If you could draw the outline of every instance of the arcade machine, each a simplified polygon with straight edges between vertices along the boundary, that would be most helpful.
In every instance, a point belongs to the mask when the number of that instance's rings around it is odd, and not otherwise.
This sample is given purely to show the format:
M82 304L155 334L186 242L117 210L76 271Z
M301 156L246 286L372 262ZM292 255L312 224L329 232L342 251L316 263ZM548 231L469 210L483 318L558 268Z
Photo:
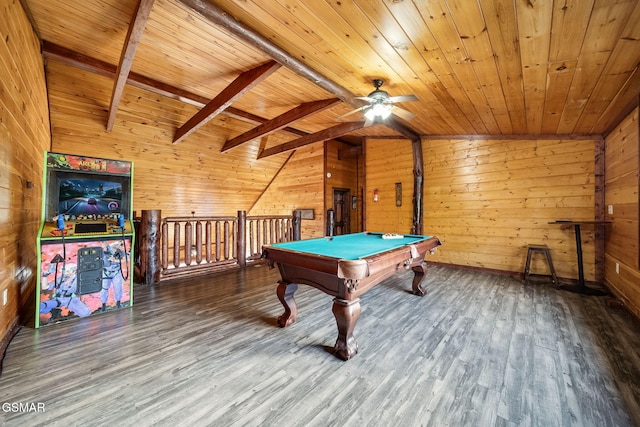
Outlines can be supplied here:
M38 249L38 279L35 328L79 317L87 317L98 313L130 306L133 302L132 247L134 232L132 217L132 190L133 164L129 162L46 152L45 157L43 196L42 223L37 243Z

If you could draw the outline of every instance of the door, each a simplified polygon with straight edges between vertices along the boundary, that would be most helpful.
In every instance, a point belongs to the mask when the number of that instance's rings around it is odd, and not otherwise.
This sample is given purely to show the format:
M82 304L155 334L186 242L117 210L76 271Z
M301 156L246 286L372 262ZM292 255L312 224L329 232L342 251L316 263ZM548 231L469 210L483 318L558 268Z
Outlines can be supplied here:
M334 231L334 235L350 234L350 210L351 202L350 189L338 188L333 188Z

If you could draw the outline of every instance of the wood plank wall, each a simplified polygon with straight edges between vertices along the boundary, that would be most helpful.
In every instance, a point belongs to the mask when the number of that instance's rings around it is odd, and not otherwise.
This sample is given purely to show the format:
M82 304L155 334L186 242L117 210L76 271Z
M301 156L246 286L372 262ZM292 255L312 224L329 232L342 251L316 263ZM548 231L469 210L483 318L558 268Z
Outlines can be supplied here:
M526 140L423 140L423 151L425 162L425 200L424 207L425 229L441 237L444 244L433 259L446 263L516 272L523 272L528 244L546 244L550 247L556 271L560 278L578 278L574 228L563 229L547 222L559 219L593 220L595 200L594 172L595 158L593 140ZM583 227L583 243L585 276L587 280L595 280L595 251L592 228ZM548 274L548 269L541 257L535 257L531 273Z
M639 216L639 158L640 134L637 107L605 138L605 205L612 207L614 213L606 215L606 219L614 222L608 229L605 254L605 282L625 303L640 318L640 289Z
M253 141L220 154L221 147L227 139L247 130L252 126L237 120L221 115L178 144L171 144L174 130L197 111L195 107L143 91L130 86L126 86L113 131L107 133L105 126L112 83L110 79L50 60L47 64L47 73L53 130L53 150L66 153L134 161L134 212L149 209L161 209L163 216L197 215L220 216L236 215L238 210L246 210L250 215L273 214L290 214L295 209L308 207L308 200L318 200L317 211L322 211L322 142L297 151L292 159L287 162L290 152L256 160L261 141ZM284 137L275 134L269 137L269 145L284 142ZM314 226L308 231L304 228L304 235L308 237L323 227ZM295 171L279 172L283 166ZM275 185L271 182L277 174Z
M324 223L325 219L324 208L324 148L323 143L316 143L311 145L300 148L295 151L283 169L277 174L256 203L249 211L249 215L265 215L289 213L296 209L314 209L314 220L301 220L301 237L304 239L324 236Z
M413 192L413 158L411 141L406 139L371 139L366 140L365 155L365 177L366 187L365 192L366 216L366 231L397 233L410 233L412 228L413 208L412 204ZM396 206L396 183L402 183L402 206ZM378 201L374 202L373 195L376 188L378 192ZM431 234L431 230L425 228L425 234Z
M547 244L551 249L556 271L560 277L577 279L577 259L573 229L564 230L547 222L564 218L594 220L594 140L427 140L423 142L425 195L424 200L424 233L439 236L444 243L430 259L443 263L513 272L523 272L527 244ZM411 226L411 198L413 189L411 145L409 141L368 140L366 145L367 229L407 233ZM592 228L583 231L584 266L587 280L595 279L595 253ZM395 208L392 185L399 181L403 182L403 207ZM548 274L548 268L541 258L534 258L532 273ZM379 188L380 200L376 204L370 201L374 188Z
M35 244L40 220L43 164L44 152L50 145L50 129L43 62L40 53L39 42L19 1L5 1L0 4L0 254L0 338L5 337L20 315L23 320L34 314L37 253ZM6 290L8 303L4 304L3 295Z

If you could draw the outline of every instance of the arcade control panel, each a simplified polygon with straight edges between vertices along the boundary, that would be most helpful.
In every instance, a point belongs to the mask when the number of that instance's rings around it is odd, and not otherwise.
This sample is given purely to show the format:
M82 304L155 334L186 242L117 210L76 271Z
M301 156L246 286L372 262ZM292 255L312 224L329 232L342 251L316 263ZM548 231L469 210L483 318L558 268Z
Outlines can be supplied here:
M128 234L132 233L130 221L124 220L124 217L119 214L110 214L106 215L84 215L80 216L68 215L63 215L63 222L59 218L51 222L46 222L43 227L42 238L47 238L72 237L80 237L102 235L113 235Z

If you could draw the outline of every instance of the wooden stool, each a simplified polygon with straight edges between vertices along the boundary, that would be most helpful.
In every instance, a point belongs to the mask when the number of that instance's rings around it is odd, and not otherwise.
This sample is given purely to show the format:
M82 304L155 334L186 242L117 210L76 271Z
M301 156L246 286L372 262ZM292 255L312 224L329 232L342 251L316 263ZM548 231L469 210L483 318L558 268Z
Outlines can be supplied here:
M540 252L545 254L546 258L551 274L553 284L558 285L556 273L553 264L550 252L550 250L547 245L538 245L530 244L528 246L528 250L524 273L525 279L525 285L529 285L530 268L531 260L533 252Z

